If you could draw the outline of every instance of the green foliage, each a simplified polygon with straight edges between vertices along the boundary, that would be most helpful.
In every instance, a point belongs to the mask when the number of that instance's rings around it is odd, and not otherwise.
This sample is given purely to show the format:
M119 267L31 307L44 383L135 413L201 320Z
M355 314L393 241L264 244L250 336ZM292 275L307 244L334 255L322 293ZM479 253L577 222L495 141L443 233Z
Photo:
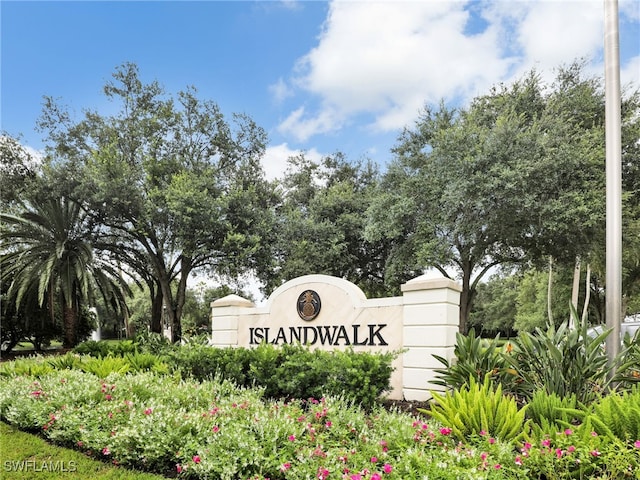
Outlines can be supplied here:
M168 365L162 361L160 357L156 355L148 353L128 353L123 357L130 366L131 371L137 372L152 371L158 373L168 373L169 369Z
M554 393L549 393L544 390L537 390L533 395L527 406L526 416L533 421L532 427L539 435L543 432L551 432L565 429L571 427L575 420L582 417L581 411L577 410L577 403L575 393L565 397L560 397Z
M383 269L390 245L385 241L371 242L364 238L367 210L371 203L379 177L378 169L369 161L348 161L342 153L336 153L317 162L310 159L303 154L289 158L287 172L282 180L283 198L278 210L278 229L270 232L265 232L272 249L271 258L275 268L265 269L260 276L268 292L285 281L301 275L322 273L347 279L360 287L368 297L388 295L394 291L386 284Z
M548 270L528 269L522 276L517 285L516 312L513 328L518 331L533 331L537 328L544 329L549 320L548 309L548 292L549 274ZM571 274L573 274L573 268L554 268L552 276L552 319L562 319L567 317L566 306L571 298Z
M516 275L493 275L485 282L478 283L469 320L470 327L475 328L480 334L485 336L489 333L494 336L498 333L510 335L512 331L516 314L516 302L520 289L520 278Z
M115 341L104 340L100 341L89 340L80 344L74 348L74 352L82 355L86 354L94 357L119 356L125 355L129 353L135 353L138 347L137 343L131 340Z
M110 463L157 472L169 477L204 479L294 480L312 478L341 478L348 468L348 476L394 480L433 478L448 480L510 480L595 478L613 480L633 478L640 465L640 446L595 433L589 416L582 427L506 442L486 431L460 440L450 428L433 418L426 420L380 408L368 413L345 399L331 397L303 401L265 402L261 390L239 388L219 379L199 382L149 373L111 374L106 380L74 369L48 373L37 380L29 376L0 377L0 419L22 428L37 432L52 442L78 449L85 456L93 456Z
M47 374L53 371L54 367L49 363L43 361L42 357L30 357L18 359L12 362L5 362L0 364L0 375L5 376L28 376L39 377Z
M200 345L194 345L172 351L170 357L177 370L182 372L183 376L202 380L220 377L230 381L240 386L263 386L265 396L269 398L304 399L312 397L319 398L329 395L341 395L370 409L377 402L382 394L390 388L391 364L396 354L388 354L357 352L351 350L329 352L298 345L285 345L278 347L268 344L261 344L256 349L234 348L221 349Z
M90 218L90 213L79 203L66 196L52 195L44 199L31 198L29 202L25 201L22 211L17 215L0 214L5 227L0 230L0 239L11 243L12 248L0 255L0 261L3 280L10 279L11 284L7 293L9 298L18 308L26 301L36 301L39 306L47 305L51 315L55 304L62 313L64 340L65 347L73 347L90 333L92 320L86 307L100 296L117 312L126 308L125 297L129 291L118 270L100 255L96 255L93 240L95 224ZM86 317L84 324L80 322L81 317Z
M629 387L633 385L637 385L640 381L640 328L633 337L626 335L623 341L620 363L617 367L615 381L622 387Z
M136 335L135 340L135 344L143 351L159 355L166 353L172 348L172 344L170 340L163 335L159 333L143 330Z
M557 327L550 325L545 332L538 328L533 332L521 332L513 342L513 352L504 357L517 374L519 383L519 392L529 400L537 390L542 390L550 394L556 394L560 399L574 394L578 402L586 404L600 397L609 385L607 377L610 367L603 347L608 331L592 338L588 335L586 321L571 330L566 322Z
M47 362L54 370L79 369L83 362L80 356L71 352L69 352L63 355L59 355L48 358Z
M456 344L454 350L455 360L451 362L441 356L433 355L445 368L435 370L436 378L432 383L450 388L458 389L470 385L471 380L480 383L488 376L494 381L508 386L513 385L516 378L515 373L509 366L502 353L503 349L511 347L508 341L505 347L501 346L499 335L489 340L476 336L473 327L467 335L456 333Z
M591 422L598 433L612 437L616 437L624 442L632 442L640 439L640 387L636 386L629 391L620 393L613 393L602 398L597 402L592 405L591 412L588 413L588 418Z
M452 392L447 392L443 395L432 391L434 402L427 413L451 430L452 435L459 440L463 440L473 436L481 436L488 435L504 440L514 440L527 434L529 430L529 421L525 419L526 407L519 409L515 399L503 395L501 385L494 386L488 374L480 385L472 377L468 385Z
M121 357L111 356L107 356L105 357L100 357L96 358L92 357L87 359L81 366L82 371L94 374L99 378L106 379L111 373L127 373L130 369L130 365L127 360Z

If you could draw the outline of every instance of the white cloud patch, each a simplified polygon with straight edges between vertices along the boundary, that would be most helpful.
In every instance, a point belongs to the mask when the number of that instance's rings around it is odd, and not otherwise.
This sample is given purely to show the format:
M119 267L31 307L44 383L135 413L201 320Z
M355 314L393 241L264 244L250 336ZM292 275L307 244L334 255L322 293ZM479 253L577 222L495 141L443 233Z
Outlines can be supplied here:
M290 134L298 141L302 142L306 141L312 136L317 134L328 133L341 127L344 121L345 115L331 107L326 107L314 116L305 116L305 107L300 107L292 112L278 127L279 131L284 134Z
M279 179L283 177L287 169L287 162L290 157L294 157L303 153L303 151L298 149L291 149L286 142L281 144L269 146L267 148L263 160L263 167L265 171L266 178L269 180ZM307 158L319 162L323 155L314 149L312 149L304 152Z
M285 99L294 95L293 91L282 78L279 78L277 82L273 84L268 87L269 92L276 103L280 103L285 100Z
M640 82L640 56L636 56L631 59L621 70L620 75L621 81L621 85L624 86L633 83L637 89Z
M313 95L319 101L317 106L297 106L279 126L279 131L303 141L317 134L338 130L356 115L371 115L370 127L382 131L393 131L411 123L424 103L466 101L480 94L487 93L490 86L500 82L508 82L534 68L546 79L552 79L556 68L582 58L602 63L604 14L601 0L572 0L518 1L498 0L491 2L438 1L404 2L381 1L359 2L333 1L316 47L298 61L290 84ZM633 77L632 70L636 64L623 66L623 79ZM631 10L634 0L622 0L621 12ZM595 72L601 65L593 65Z

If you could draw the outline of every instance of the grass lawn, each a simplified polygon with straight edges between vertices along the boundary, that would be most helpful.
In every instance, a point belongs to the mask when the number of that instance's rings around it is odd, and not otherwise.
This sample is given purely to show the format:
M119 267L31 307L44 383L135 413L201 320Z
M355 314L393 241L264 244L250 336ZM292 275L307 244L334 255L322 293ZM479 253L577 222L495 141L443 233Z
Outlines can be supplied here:
M36 435L25 433L0 421L0 477L4 480L84 480L89 478L99 480L159 480L166 477L151 474L138 472L113 466L90 458L77 451L63 448L52 445Z
M34 345L30 342L20 342L13 348L12 352L34 351ZM50 345L44 349L47 350L56 350L62 348L62 342L58 341L52 341Z

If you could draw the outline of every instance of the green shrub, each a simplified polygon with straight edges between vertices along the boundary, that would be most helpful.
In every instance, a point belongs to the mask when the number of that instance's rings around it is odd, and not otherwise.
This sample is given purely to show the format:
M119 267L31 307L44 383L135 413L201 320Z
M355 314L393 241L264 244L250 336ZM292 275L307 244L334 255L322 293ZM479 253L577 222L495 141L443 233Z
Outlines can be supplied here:
M586 322L571 330L566 322L557 328L551 324L545 332L538 328L533 332L521 332L513 343L513 351L503 356L517 374L519 382L518 392L530 400L536 390L542 390L549 394L554 394L561 398L575 394L577 401L586 404L598 399L608 388L609 382L607 378L610 368L603 346L608 331L594 338L588 336Z
M593 425L596 432L611 437L615 437L625 442L632 442L640 439L640 387L636 386L627 392L617 393L613 393L604 397L592 405L592 409L587 417Z
M54 369L50 364L43 361L43 357L39 356L30 357L18 359L12 362L4 363L0 365L0 375L5 376L26 376L41 377L53 371Z
M632 338L627 334L623 340L623 348L621 353L620 364L617 369L614 382L618 384L620 388L628 388L640 382L640 330L638 330Z
M519 409L516 402L513 398L503 395L501 385L494 387L489 375L484 378L483 384L477 384L474 378L470 379L469 385L452 392L447 392L443 395L433 392L433 402L428 413L435 419L450 429L453 436L462 441L473 436L483 436L487 435L507 441L519 438L527 434L529 430L530 420L525 420L526 407Z
M113 373L127 373L130 369L130 365L125 358L116 356L107 356L105 357L94 358L92 357L87 359L81 366L82 371L94 374L99 378L104 379Z
M490 340L477 337L473 328L468 335L456 333L456 345L454 349L455 360L451 363L446 359L437 355L433 355L439 362L443 364L444 368L435 370L437 378L430 383L456 389L470 385L471 378L477 383L483 382L488 374L493 381L502 384L505 389L512 391L516 389L515 381L516 379L515 372L509 365L502 353L503 349L500 344L499 335ZM510 348L511 343L507 343L505 348Z
M533 395L527 406L526 416L533 421L532 427L538 432L551 432L570 428L577 418L582 418L581 411L577 409L577 402L575 394L570 395L562 398L554 393L548 393L544 390L537 390Z
M148 353L127 353L124 358L130 367L130 370L135 372L150 371L158 373L169 373L169 366L162 360L162 358L156 355Z
M48 358L47 362L53 369L58 370L63 370L80 369L83 362L80 356L71 352L64 354L66 355L55 356Z
M173 345L169 339L160 333L152 332L144 330L136 335L135 342L139 349L147 353L150 353L158 355L164 354L172 349Z
M75 353L83 355L89 355L93 357L105 357L110 355L114 356L123 355L136 352L138 348L137 343L132 340L112 341L98 341L90 340L77 345L74 349Z
M210 379L219 377L244 387L260 387L264 389L264 396L271 398L297 399L318 398L328 395L340 395L368 408L372 407L383 392L390 388L391 365L396 353L378 354L350 350L329 352L298 345L286 345L278 346L263 344L253 349L239 348L215 348L198 344L176 349L170 352L169 357L175 369L185 377L200 380Z
M250 384L247 374L250 368L250 352L243 348L216 348L204 345L193 344L186 347L176 348L168 352L168 358L173 367L182 374L183 378L191 378L201 381L221 377L240 386L246 386Z

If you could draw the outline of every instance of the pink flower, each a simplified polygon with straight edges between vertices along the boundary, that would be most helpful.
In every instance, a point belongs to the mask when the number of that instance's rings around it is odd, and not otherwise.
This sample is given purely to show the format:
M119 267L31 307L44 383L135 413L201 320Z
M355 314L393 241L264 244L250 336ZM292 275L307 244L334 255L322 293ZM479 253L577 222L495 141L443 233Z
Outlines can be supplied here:
M284 472L290 469L291 467L291 463L289 462L285 462L287 463L282 464L280 468L281 471Z
M480 456L481 460L484 462L486 459L488 455L488 453L486 452L482 452Z
M354 474L349 477L350 479L351 480L362 480L362 476L359 474Z
M111 401L112 400L112 396L110 394L106 394L105 396L105 400L107 401Z
M378 458L374 456L372 457L371 457L370 461L373 463L377 463L378 459Z
M199 464L201 461L201 457L198 456L200 455L194 455L192 458L193 462L197 464Z
M176 467L177 473L181 473L183 470L182 466L179 464L177 464Z
M593 431L592 430L591 435L592 437L596 437L598 436L597 432Z
M212 428L212 432L215 433L219 432L220 428L216 425L215 424Z
M492 437L488 439L488 443L491 444L495 444L496 441L495 438Z
M573 434L573 431L570 429L566 429L564 432L565 435L569 436Z
M383 472L387 474L391 473L393 470L393 468L391 464L385 463L383 466Z
M634 447L640 449L640 440L636 440L634 443Z
M563 452L562 449L558 448L556 450L556 454L557 458L561 458L563 456Z
M569 453L573 453L576 449L576 447L572 445L570 446L569 446L567 450Z
M147 408L144 410L144 414L146 415L150 415L153 411L152 408Z
M296 439L295 435L289 435L288 438L288 440L292 442L296 440Z
M502 468L501 465L502 464L495 464L494 467L494 469L498 470Z
M529 442L525 442L524 445L523 451L524 450L526 451L531 449L532 447L532 446Z
M106 456L106 455L110 455L110 453L111 453L109 448L108 447L104 447L102 450L102 454Z
M452 430L450 429L452 428L444 427L440 429L440 433L445 436L451 434Z
M546 447L550 447L550 445L551 443L549 439L546 439L542 441L542 446Z
M332 423L331 421L327 421L325 424L326 429L327 428L331 428L332 427Z
M515 457L515 464L519 466L522 466L522 460L520 456L519 455Z
M487 435L487 432L483 430L482 429L479 433L480 436L484 436Z
M597 450L592 450L590 453L592 456L597 457L601 455L601 453L596 449Z
M375 473L371 475L370 480L381 480L382 478L380 474L379 473Z
M318 470L317 477L320 480L324 480L329 476L330 472L325 468L320 467Z

